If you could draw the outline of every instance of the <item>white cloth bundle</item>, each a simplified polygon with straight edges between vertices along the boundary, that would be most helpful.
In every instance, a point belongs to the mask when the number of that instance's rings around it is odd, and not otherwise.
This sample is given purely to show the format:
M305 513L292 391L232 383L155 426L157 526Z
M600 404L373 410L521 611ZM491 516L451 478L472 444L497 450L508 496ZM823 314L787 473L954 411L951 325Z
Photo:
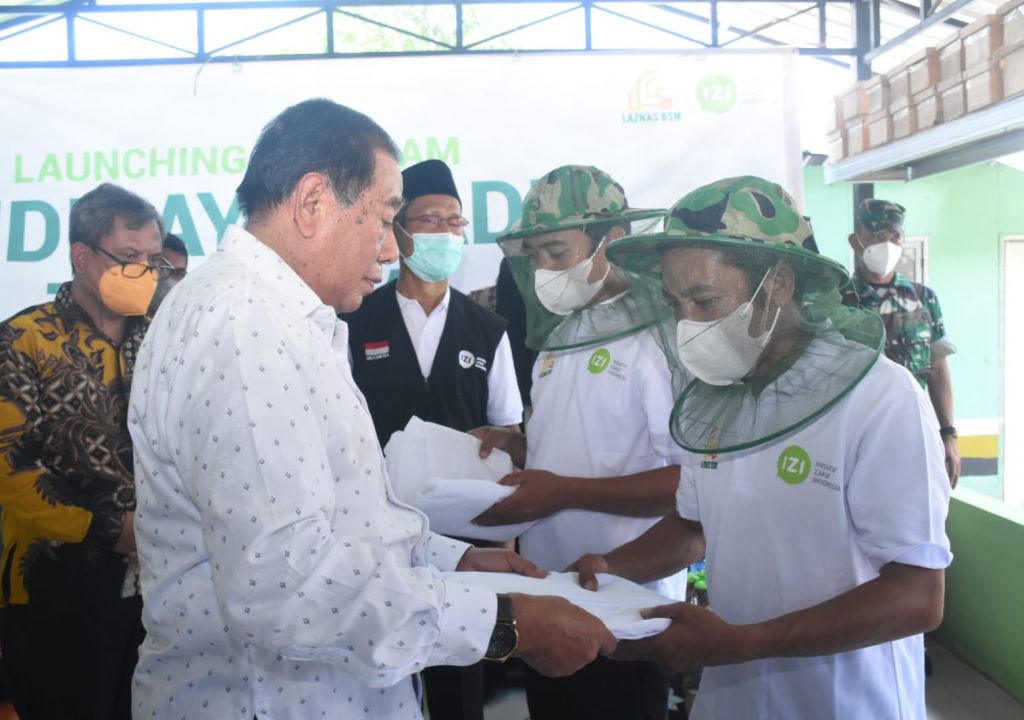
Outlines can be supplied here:
M598 574L599 589L595 592L580 587L577 573L552 573L542 579L528 577L512 573L482 572L447 572L443 574L447 581L490 590L499 593L520 593L532 595L545 595L562 597L599 618L617 639L624 640L637 639L659 634L671 624L669 618L656 618L644 619L640 614L641 609L670 604L677 602L621 577L605 574Z
M471 520L515 491L515 487L501 486L498 481L514 470L510 456L504 451L494 450L486 460L479 457L480 442L471 435L413 417L402 431L394 432L384 450L389 478L398 499L421 510L429 517L431 530L446 535L503 542L516 537L534 524L533 522L491 527L472 525Z

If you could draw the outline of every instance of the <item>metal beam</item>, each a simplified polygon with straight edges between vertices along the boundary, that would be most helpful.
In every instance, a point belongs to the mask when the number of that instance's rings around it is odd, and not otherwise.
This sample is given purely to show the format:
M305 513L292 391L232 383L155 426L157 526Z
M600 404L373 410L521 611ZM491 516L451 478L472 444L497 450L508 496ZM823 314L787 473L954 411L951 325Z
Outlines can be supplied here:
M907 17L911 17L919 20L923 20L931 14L934 4L928 0L921 0L921 5L917 5L906 2L902 0L882 0L882 4L898 13ZM943 21L943 24L958 29L966 26L966 23L954 18L949 18Z
M0 5L0 17L8 18L0 26L17 27L9 38L52 22L65 22L67 60L20 62L0 62L0 68L149 65L218 61L217 54L233 50L242 43L324 13L325 52L293 54L244 56L246 60L269 60L359 56L480 53L484 44L579 9L584 36L583 47L571 49L595 52L593 38L593 13L594 9L701 47L721 47L746 37L772 47L786 44L759 31L788 21L811 10L819 11L817 45L797 48L800 53L844 68L850 65L837 58L855 55L855 47L828 47L824 12L832 3L846 6L863 0L796 0L793 14L752 29L719 25L720 3L750 6L773 3L777 0L674 0L673 5L654 4L646 0L516 0L525 5L546 3L553 11L538 19L512 27L472 43L465 44L464 7L506 4L512 0L264 0L212 0L96 5L90 1L46 5ZM86 59L79 59L75 44L75 27L80 20L147 41L172 53L185 53L188 57ZM437 49L415 52L339 53L335 43L336 13L432 44ZM449 38L443 41L359 14L358 8L407 6L411 5L455 7L454 46ZM208 11L241 11L256 10L294 10L300 17L265 24L262 30L218 48L210 48ZM154 13L179 13L194 18L194 34L167 40L152 38L118 26L115 15ZM710 26L710 42L675 31L662 24L650 22L623 12L630 5L652 6ZM682 4L706 9L707 15L681 9ZM525 52L515 47L496 51L501 52ZM723 30L737 36L723 41ZM560 52L567 48L550 48L542 51ZM196 51L181 47L191 45L194 37Z
M975 0L955 0L938 11L933 13L916 25L903 32L884 44L874 48L864 56L864 61L869 64L881 55L905 42L927 28L945 20L973 2Z
M863 80L871 77L871 69L870 64L866 59L872 48L871 13L871 0L857 0L854 7L854 17L855 43L857 51L855 76L857 80Z

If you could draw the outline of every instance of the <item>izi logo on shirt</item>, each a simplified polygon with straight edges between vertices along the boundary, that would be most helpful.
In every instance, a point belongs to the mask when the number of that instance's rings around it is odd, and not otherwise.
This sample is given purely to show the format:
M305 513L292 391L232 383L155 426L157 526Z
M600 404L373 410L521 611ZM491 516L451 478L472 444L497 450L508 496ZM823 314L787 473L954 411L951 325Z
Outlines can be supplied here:
M486 358L476 356L468 350L463 350L459 352L458 361L460 366L464 369L469 369L475 366L478 369L486 372Z
M797 445L793 445L784 449L780 454L777 461L777 476L785 482L794 485L804 482L809 476L812 464L809 455L805 449Z
M605 348L600 348L591 355L588 364L588 371L593 374L598 374L608 369L611 363L611 353Z

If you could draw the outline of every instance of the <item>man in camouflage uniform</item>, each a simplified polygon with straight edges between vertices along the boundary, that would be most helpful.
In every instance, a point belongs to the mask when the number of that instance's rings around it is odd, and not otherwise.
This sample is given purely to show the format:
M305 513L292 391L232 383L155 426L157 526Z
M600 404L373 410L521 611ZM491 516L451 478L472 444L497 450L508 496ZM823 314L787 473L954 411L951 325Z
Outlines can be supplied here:
M857 268L843 298L844 303L875 310L882 316L886 330L886 356L909 370L927 392L939 421L945 453L945 462L951 485L955 487L959 477L961 463L957 445L957 432L954 424L952 385L947 356L957 351L946 335L938 298L932 289L895 272L895 266L903 251L905 209L897 203L879 199L867 199L857 209L855 232L848 237L857 257Z

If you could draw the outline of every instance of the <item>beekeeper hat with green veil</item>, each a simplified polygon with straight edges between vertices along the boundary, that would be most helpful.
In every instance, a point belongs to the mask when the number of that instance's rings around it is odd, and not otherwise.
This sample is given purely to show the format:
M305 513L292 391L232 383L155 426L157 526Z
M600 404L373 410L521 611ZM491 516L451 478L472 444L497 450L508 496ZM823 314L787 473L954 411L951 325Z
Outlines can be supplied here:
M843 266L819 253L808 218L803 217L791 196L777 184L756 176L721 179L688 193L667 211L663 228L655 234L623 237L609 245L608 259L627 274L636 306L645 306L672 371L675 400L670 429L676 442L688 451L726 453L755 447L794 432L830 410L861 380L877 359L884 342L884 328L877 313L841 305L840 288L850 280Z
M524 197L522 215L511 231L499 237L498 241L522 295L526 309L526 344L533 350L567 350L609 341L635 332L658 318L646 315L652 308L638 308L633 303L621 272L611 267L603 256L612 239L626 235L638 235L661 227L665 210L629 207L623 187L603 171L592 166L563 165L543 175ZM661 317L669 312L663 307Z

